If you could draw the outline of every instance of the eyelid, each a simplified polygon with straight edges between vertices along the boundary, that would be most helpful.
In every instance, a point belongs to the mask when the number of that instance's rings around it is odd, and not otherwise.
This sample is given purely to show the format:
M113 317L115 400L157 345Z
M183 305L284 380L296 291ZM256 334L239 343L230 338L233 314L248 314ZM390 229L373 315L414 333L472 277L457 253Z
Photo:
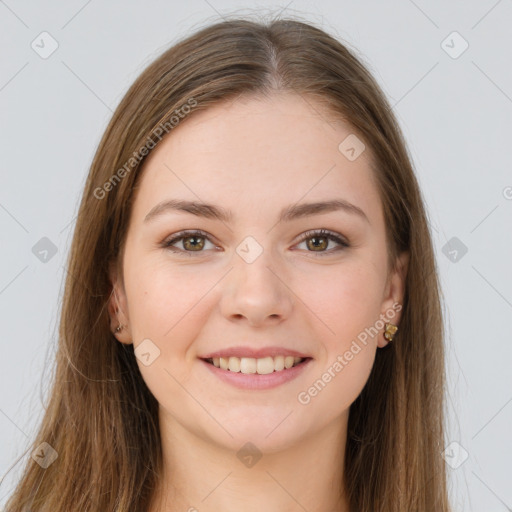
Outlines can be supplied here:
M349 245L348 240L346 240L344 236L339 233L322 228L315 229L309 230L305 232L300 235L300 241L313 237L313 236L324 237L331 239L335 239L339 241L339 243Z
M339 251L350 247L351 246L347 239L341 234L324 228L316 229L309 230L300 235L300 238L296 245L308 239L313 237L326 238L338 244L336 248L324 251L306 251L306 252L314 254L321 256L328 255L339 252Z
M193 255L195 252L200 253L205 251L186 251L172 247L171 243L172 244L177 242L185 238L194 237L194 236L204 238L209 241L216 246L219 245L215 243L212 236L206 232L202 230L198 229L193 229L189 230L185 230L175 233L169 237L166 238L161 244L162 247L181 254Z
M351 246L347 239L342 235L336 232L323 228L309 230L301 234L299 239L294 245L301 243L306 240L313 237L321 237L333 241L338 244L337 248L324 251L305 251L307 252L320 255L328 255ZM205 239L217 246L211 235L204 231L199 229L192 229L190 230L184 230L171 235L171 237L164 240L161 244L162 248L166 248L174 252L184 254L191 256L195 253L203 253L206 251L187 251L173 247L171 245L185 238L197 236Z

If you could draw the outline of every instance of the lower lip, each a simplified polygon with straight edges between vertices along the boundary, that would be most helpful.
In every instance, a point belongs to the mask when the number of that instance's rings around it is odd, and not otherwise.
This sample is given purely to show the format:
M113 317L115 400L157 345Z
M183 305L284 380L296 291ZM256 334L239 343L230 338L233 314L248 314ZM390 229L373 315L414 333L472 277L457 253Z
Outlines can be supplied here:
M201 362L215 375L226 382L240 388L254 390L270 389L290 381L299 376L310 363L313 359L309 358L298 365L291 368L268 374L244 374L240 372L232 372L228 370L224 370L206 361L201 359Z

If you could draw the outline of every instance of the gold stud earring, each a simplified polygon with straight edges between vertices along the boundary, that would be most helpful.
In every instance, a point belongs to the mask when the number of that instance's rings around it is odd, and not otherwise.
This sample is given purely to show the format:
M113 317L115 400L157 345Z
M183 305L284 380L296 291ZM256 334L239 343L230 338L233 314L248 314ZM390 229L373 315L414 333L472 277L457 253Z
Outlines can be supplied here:
M394 336L398 329L398 326L395 325L391 323L386 323L385 326L384 338L388 341L390 342L392 341Z

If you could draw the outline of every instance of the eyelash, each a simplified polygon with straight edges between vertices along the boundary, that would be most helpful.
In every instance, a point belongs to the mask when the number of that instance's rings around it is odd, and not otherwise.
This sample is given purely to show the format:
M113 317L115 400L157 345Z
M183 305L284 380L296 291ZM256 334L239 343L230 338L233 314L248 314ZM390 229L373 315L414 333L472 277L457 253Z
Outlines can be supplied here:
M313 237L326 238L339 244L338 248L325 251L307 251L321 256L328 255L351 246L347 241L339 236L334 232L324 229L320 229L318 230L312 230L305 232L297 243L298 244ZM191 230L178 233L170 239L163 242L161 246L175 253L187 254L187 255L191 256L195 253L201 253L205 251L187 251L173 247L172 244L184 239L187 238L197 237L204 238L213 243L206 232L199 230Z

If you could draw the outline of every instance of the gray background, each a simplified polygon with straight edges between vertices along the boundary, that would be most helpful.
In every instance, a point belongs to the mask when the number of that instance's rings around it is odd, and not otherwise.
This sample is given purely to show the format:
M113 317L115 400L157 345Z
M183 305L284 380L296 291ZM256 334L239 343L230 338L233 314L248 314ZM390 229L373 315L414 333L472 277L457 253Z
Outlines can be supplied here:
M450 488L456 511L512 511L511 463L512 387L511 360L512 278L511 263L512 178L510 155L512 126L511 1L452 2L399 0L386 2L345 1L240 2L216 0L129 2L88 0L49 2L0 0L0 104L1 108L0 269L1 352L0 361L0 475L8 474L0 487L0 506L4 504L22 465L24 451L41 418L54 353L65 263L80 195L95 148L115 106L144 66L179 38L230 13L273 12L303 16L355 47L390 99L406 137L428 205L445 298L447 322L448 415L448 443L453 443L445 454L450 463ZM49 36L39 36L46 30L58 44L58 49L45 60L39 53L51 49ZM42 253L41 238L48 237L57 252Z

